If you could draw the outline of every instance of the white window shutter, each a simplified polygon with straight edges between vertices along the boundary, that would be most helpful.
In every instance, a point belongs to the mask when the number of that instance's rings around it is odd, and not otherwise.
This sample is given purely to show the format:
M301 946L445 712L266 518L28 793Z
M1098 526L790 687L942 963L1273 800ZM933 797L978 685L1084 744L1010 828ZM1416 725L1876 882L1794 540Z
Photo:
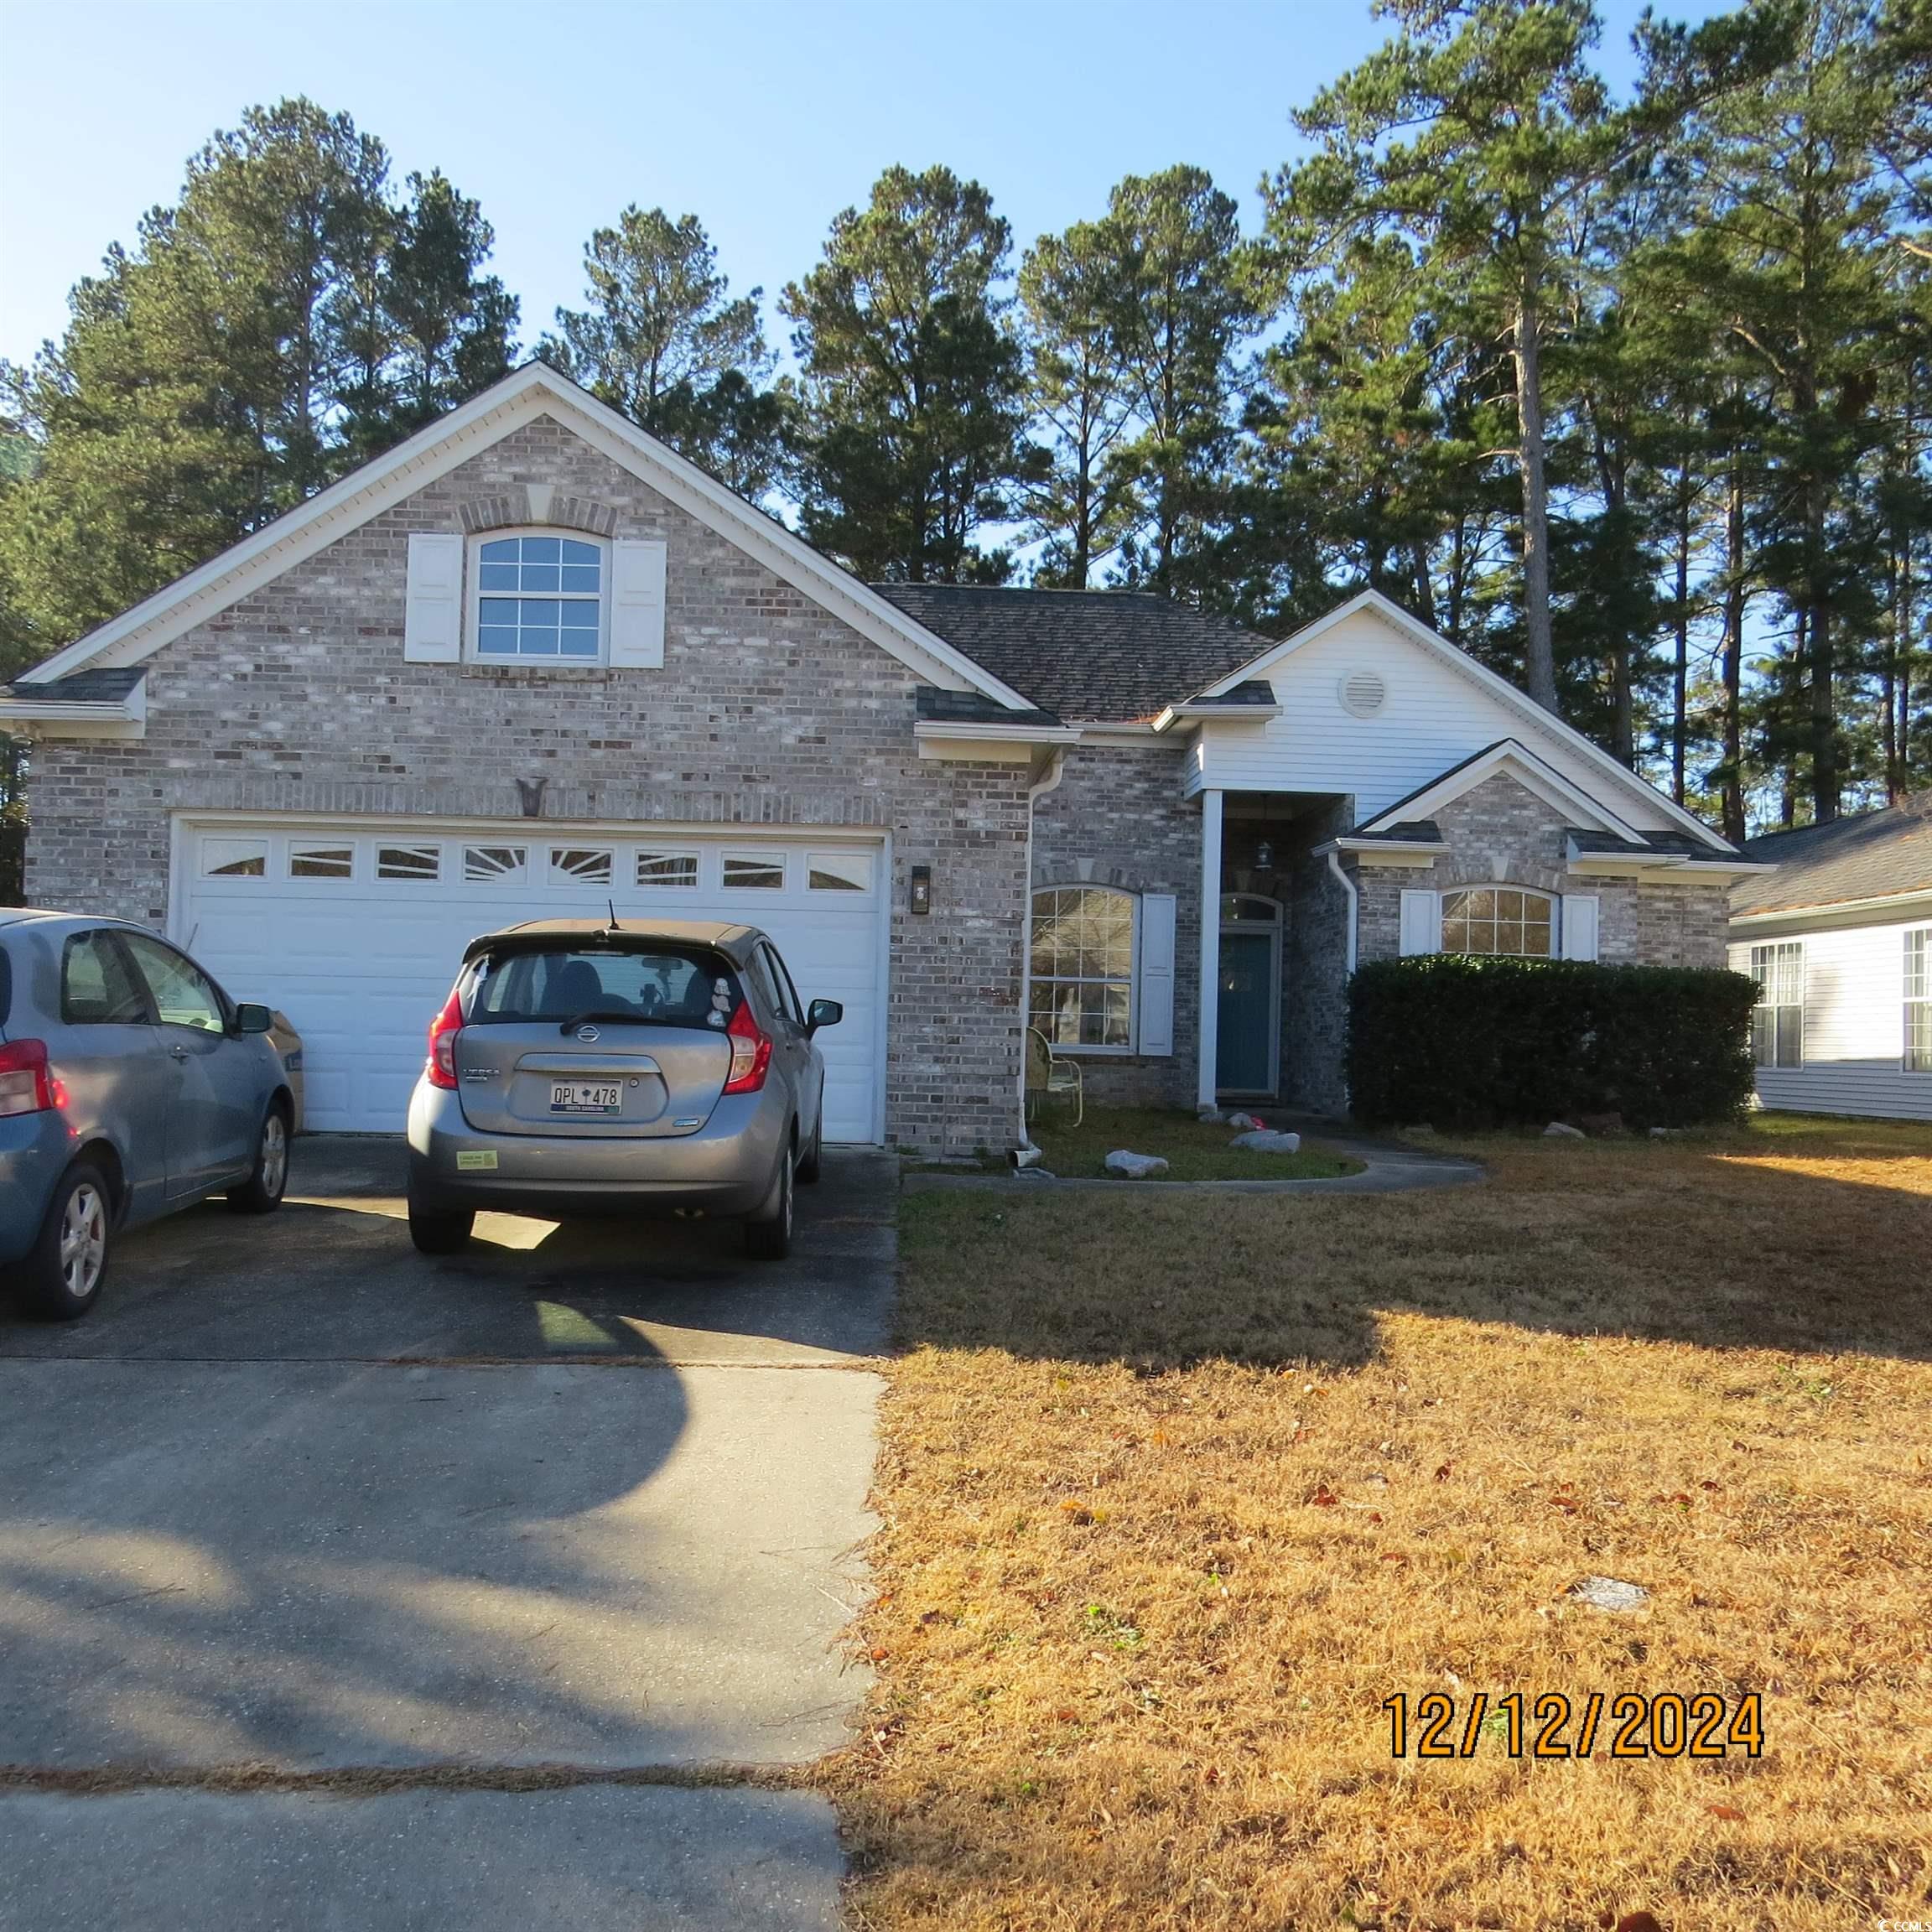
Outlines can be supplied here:
M1441 951L1440 896L1431 890L1405 889L1400 892L1399 951L1403 957L1432 954Z
M1138 989L1138 1052L1149 1056L1171 1056L1174 1050L1174 987L1176 951L1176 902L1173 894L1143 894L1140 900L1139 980Z
M658 668L663 665L667 545L661 540L619 540L613 544L612 580L610 618L610 662L614 667Z
M407 661L420 662L455 662L461 655L463 538L460 534L415 532L408 536L403 655Z
M1562 958L1594 962L1598 957L1600 899L1597 895L1563 895L1561 898L1561 934Z

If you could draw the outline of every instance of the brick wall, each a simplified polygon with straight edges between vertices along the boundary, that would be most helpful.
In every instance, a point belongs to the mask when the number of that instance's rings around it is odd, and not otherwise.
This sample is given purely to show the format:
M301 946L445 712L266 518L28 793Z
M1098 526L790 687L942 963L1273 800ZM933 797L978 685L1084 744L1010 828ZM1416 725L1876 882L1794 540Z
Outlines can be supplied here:
M148 734L143 741L51 741L37 749L26 881L30 902L86 906L158 923L166 918L170 813L241 809L330 813L518 816L518 779L545 779L543 818L890 828L894 854L887 1103L889 1138L935 1150L1010 1145L1016 1130L1028 774L1024 766L920 761L911 734L916 677L895 660L548 417L539 417L167 647L149 662ZM549 486L548 521L605 534L667 540L666 663L661 671L422 665L402 658L407 534L531 522L529 486ZM932 867L935 908L926 918L906 913L906 871L917 863Z
M1036 887L1088 883L1174 895L1176 900L1174 1053L1160 1057L1091 1053L1081 1056L1088 1098L1095 1104L1191 1107L1196 1097L1200 929L1201 811L1198 802L1182 797L1184 753L1178 745L1071 747L1065 756L1059 785L1035 802L1032 879Z
M1563 816L1506 773L1497 773L1439 811L1435 818L1452 851L1429 868L1363 865L1356 871L1360 895L1359 958L1363 961L1399 955L1400 893L1405 886L1446 892L1462 886L1506 883L1559 895L1565 891L1593 894L1599 899L1599 957L1605 962L1718 966L1724 964L1728 903L1727 886L1712 882L1640 884L1635 880L1572 875L1566 870L1566 826Z

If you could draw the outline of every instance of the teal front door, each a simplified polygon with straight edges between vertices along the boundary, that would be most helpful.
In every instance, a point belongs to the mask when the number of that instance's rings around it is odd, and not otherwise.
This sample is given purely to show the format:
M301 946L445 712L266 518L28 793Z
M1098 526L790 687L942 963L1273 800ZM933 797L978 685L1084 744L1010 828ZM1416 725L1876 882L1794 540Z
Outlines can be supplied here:
M1274 1043L1279 991L1275 983L1275 934L1270 931L1224 931L1219 941L1219 985L1217 1041L1217 1083L1219 1091L1233 1094L1272 1095L1277 1089Z

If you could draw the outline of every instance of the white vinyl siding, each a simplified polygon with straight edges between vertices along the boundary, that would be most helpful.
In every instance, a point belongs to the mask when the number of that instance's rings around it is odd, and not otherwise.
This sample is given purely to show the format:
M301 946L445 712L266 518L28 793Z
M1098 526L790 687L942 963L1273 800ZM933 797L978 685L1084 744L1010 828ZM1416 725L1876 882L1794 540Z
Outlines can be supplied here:
M1806 969L1804 1063L1795 1067L1758 1067L1758 1096L1767 1109L1932 1120L1932 1075L1905 1068L1905 935L1924 923L1913 922L1807 932L1801 937ZM1739 938L1729 949L1732 969L1749 974L1753 948L1777 942Z
M1561 731L1548 731L1402 636L1374 612L1363 610L1291 654L1270 675L1281 715L1259 724L1211 721L1200 734L1200 754L1188 772L1189 787L1353 794L1358 824L1500 739L1516 738L1587 795L1602 797L1626 820L1646 829L1682 830L1659 799L1654 805L1622 786L1607 791L1606 776ZM1343 681L1361 669L1377 673L1389 693L1381 710L1367 719L1351 715L1341 700Z

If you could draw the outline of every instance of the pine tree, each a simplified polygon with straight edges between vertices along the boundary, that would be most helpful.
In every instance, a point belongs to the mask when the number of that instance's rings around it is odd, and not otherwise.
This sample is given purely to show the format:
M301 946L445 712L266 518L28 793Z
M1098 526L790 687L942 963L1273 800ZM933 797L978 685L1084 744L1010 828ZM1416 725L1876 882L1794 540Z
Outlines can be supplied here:
M1020 485L1041 472L1040 459L1026 443L1022 353L1005 320L1002 284L1010 235L984 189L938 166L917 175L896 166L880 176L865 209L847 209L834 220L820 263L782 296L802 372L800 479L804 533L865 577L925 581L1003 581L1011 572L1009 553L979 548L978 532L1012 516Z

